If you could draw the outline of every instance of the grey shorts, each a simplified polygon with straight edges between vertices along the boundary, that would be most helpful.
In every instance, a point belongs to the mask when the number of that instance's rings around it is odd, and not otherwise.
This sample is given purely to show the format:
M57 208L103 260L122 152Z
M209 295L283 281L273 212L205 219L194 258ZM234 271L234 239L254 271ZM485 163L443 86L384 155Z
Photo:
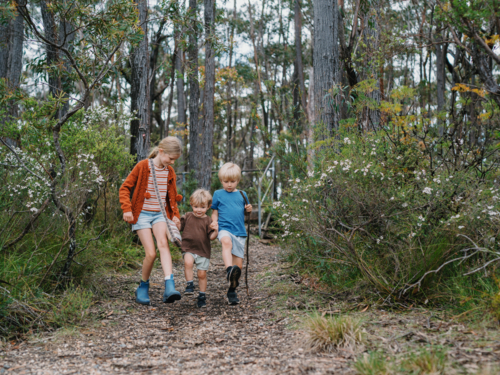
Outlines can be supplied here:
M209 269L210 259L199 255L188 252L184 252L183 254L183 258L187 255L188 255L192 256L194 260L194 264L195 264L198 270L206 271Z
M231 251L232 255L236 256L240 258L244 259L245 247L246 237L238 236L233 235L233 234L228 231L224 230L220 230L218 234L218 237L217 237L220 242L223 237L230 237L230 238L232 242L232 249Z

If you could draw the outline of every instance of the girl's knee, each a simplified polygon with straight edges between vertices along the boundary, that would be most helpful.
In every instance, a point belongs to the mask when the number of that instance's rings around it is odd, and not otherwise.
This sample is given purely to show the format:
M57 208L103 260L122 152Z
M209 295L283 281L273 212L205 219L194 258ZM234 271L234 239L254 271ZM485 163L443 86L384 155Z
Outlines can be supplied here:
M151 262L155 260L156 258L156 252L146 252L145 256L146 260L147 260Z
M168 241L163 239L159 240L157 240L157 245L159 250L162 251L167 251L171 250L169 248Z

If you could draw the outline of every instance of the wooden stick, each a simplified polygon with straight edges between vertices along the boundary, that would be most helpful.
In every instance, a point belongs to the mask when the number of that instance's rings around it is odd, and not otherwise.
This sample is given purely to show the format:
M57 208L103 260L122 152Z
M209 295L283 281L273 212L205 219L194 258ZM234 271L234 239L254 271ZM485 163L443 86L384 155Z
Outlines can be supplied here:
M247 260L245 268L245 280L247 296L249 296L248 277L249 256L249 252L250 232L250 217L249 213L245 210L245 215L247 218L248 223L247 227L247 231L246 252L246 256ZM247 206L249 203L246 197L240 189L240 194L241 194Z

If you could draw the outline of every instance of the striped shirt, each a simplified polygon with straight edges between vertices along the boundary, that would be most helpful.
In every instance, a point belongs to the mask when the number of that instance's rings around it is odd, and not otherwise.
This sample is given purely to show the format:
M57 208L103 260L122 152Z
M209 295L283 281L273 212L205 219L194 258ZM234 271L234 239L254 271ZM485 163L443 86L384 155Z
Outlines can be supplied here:
M145 194L145 198L142 210L147 211L159 212L161 211L155 191L154 185L153 176L151 172L151 166L148 164L150 171L148 179L147 193L150 194ZM168 178L168 167L160 168L155 165L156 179L157 179L158 187L163 205L166 205L167 186Z

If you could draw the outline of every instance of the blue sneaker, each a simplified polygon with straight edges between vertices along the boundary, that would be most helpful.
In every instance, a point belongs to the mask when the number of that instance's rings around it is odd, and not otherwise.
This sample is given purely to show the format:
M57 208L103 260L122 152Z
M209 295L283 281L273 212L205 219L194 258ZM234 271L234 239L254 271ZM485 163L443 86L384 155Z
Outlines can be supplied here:
M236 289L239 285L239 281L241 274L241 269L237 266L236 265L232 267L229 273L228 278L230 283L230 287L234 289Z
M240 303L239 298L238 300L237 294L234 290L233 292L228 292L227 294L228 304L231 305L236 305Z
M172 303L176 301L181 299L181 293L175 290L175 285L174 281L173 274L172 274L170 279L165 280L165 290L163 296L163 302L166 303Z
M194 283L192 282L188 282L186 288L184 292L185 295L193 295L194 293Z
M204 293L200 293L197 299L197 307L200 308L206 307L206 294Z
M144 305L148 305L150 304L149 291L149 280L145 282L141 280L139 287L137 288L135 292L136 298L136 302Z

